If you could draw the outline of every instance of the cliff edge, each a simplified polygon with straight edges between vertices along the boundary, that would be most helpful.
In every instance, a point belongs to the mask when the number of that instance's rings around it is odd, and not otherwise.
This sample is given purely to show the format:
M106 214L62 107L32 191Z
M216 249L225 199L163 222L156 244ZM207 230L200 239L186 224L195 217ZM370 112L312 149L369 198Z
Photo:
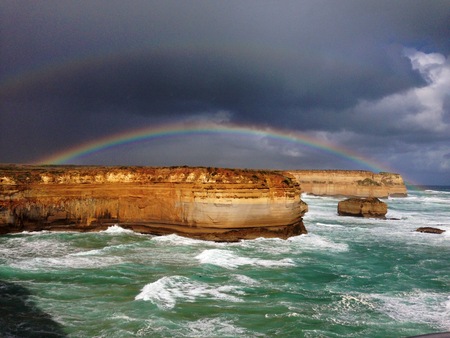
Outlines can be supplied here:
M263 237L276 237L283 238L306 233L302 218L308 206L301 201L299 185L285 175L271 171L212 168L170 167L157 168L153 167L48 166L0 165L0 233L47 230L59 231L100 231L114 224L143 233L161 235L173 233L190 237L218 241L233 241Z
M359 197L370 197L385 198L391 196L395 196L402 197L407 196L407 190L403 180L400 174L383 172L375 173L369 171L357 170L290 170L282 173L295 179L300 185L302 192L320 196L336 196Z

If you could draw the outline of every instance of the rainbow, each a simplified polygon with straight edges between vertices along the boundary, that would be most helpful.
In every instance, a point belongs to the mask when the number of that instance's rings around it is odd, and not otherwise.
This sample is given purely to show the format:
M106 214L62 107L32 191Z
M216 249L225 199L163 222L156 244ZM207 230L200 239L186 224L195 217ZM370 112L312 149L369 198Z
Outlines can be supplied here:
M223 43L215 45L205 45L200 42L181 43L180 41L164 42L160 41L153 44L128 50L103 50L91 51L87 54L78 55L73 58L51 60L47 63L35 65L27 69L21 69L15 72L7 74L0 79L0 94L7 96L15 94L41 82L51 81L55 78L76 73L88 67L92 67L107 62L117 62L129 58L144 56L150 58L156 55L165 55L201 53L210 54L212 50L223 58L232 60L248 55L264 55L266 59L278 61L296 58L298 51L287 49L279 46L251 44L239 45L235 44L227 45ZM193 136L205 134L212 135L216 134L239 135L254 137L265 137L301 145L318 150L330 155L345 159L374 171L392 171L384 165L380 165L349 149L322 141L305 134L280 129L230 124L190 124L183 123L179 124L168 124L131 130L101 138L80 144L36 161L35 164L66 164L78 158L122 145L135 143L154 139L179 135ZM349 59L343 59L339 62L349 62Z
M390 170L375 163L348 149L323 142L301 133L279 129L230 124L204 123L181 123L177 124L168 124L131 130L101 138L96 140L78 145L37 161L36 164L68 164L75 159L96 153L122 145L136 143L164 137L183 136L216 135L222 134L233 136L264 137L287 142L291 142L322 151L328 154L349 160L371 170L377 172Z
M187 43L180 41L165 42L160 41L144 47L139 46L126 51L113 49L93 51L84 55L78 55L69 59L56 59L49 62L35 65L28 69L21 69L0 78L0 94L7 96L14 96L16 92L27 90L28 86L34 86L42 82L46 82L65 75L70 76L81 71L86 68L93 67L109 62L115 63L124 60L142 57L146 57L150 59L155 56L168 55L181 55L197 53L201 55L215 53L223 59L233 60L248 56L263 55L267 60L284 61L297 58L298 51L277 46L254 43L250 44L205 44L200 41ZM225 134L249 136L261 136L299 144L347 159L375 171L388 171L375 163L348 149L323 142L307 135L280 129L229 124L223 125L213 124L190 124L182 123L180 124L169 124L126 131L75 146L47 157L34 161L38 164L65 164L78 157L85 156L124 144L129 144L141 141L178 135L219 134ZM303 55L309 51L302 51ZM343 62L347 62L344 58Z

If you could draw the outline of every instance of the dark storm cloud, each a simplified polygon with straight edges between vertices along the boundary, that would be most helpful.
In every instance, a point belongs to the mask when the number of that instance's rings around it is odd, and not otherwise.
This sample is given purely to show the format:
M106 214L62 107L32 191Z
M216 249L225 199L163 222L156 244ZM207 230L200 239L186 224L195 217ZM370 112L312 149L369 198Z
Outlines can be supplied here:
M58 105L66 112L71 109L81 112L103 111L112 107L134 113L152 116L184 115L199 112L214 112L218 110L226 110L233 113L233 120L250 123L256 119L261 123L276 124L283 127L294 126L301 128L336 128L335 120L328 115L330 111L336 113L355 104L358 100L376 97L405 87L415 80L413 74L399 73L394 81L392 74L373 71L356 64L331 62L323 64L318 60L309 59L300 53L291 55L276 54L264 50L260 52L235 53L222 49L201 49L193 52L172 54L172 50L142 53L127 56L126 52L119 58L104 59L46 75L28 83L15 92L5 92L8 100L39 102L43 101ZM286 117L280 120L280 114Z
M299 118L308 111L337 110L353 105L359 99L376 98L418 83L418 79L411 71L407 60L400 57L400 50L395 48L396 40L406 39L414 43L443 45L441 32L449 30L443 9L444 4L437 2L423 6L416 2L395 4L381 3L340 2L260 3L245 2L227 3L196 2L190 3L149 3L95 2L44 2L39 4L18 2L4 30L10 45L2 64L22 62L26 65L50 58L69 58L73 55L89 54L88 50L120 50L122 59L107 59L53 79L48 79L49 83L33 83L38 88L26 88L26 96L34 94L38 97L50 96L86 107L99 108L106 103L119 104L133 111L148 114L187 113L199 110L227 109L236 113L235 118L250 122L255 116L272 124L281 111L290 111ZM187 45L186 52L160 49L164 44ZM139 55L127 55L127 50L135 48L149 49ZM247 44L258 46L244 51ZM326 122L325 115L318 122ZM379 48L384 48L386 53L380 53ZM23 27L17 27L17 22L21 22Z
M389 149L392 156L417 143L429 147L436 141L441 151L434 155L436 159L443 154L450 117L446 81L450 50L450 3L446 1L211 1L115 1L5 1L0 4L0 93L3 132L0 136L1 161L22 161L59 148L142 125L200 117L213 119L222 112L230 122L287 128L305 132L327 132L329 141L351 147L357 144L360 150L377 153L379 149ZM432 84L427 77L432 70L431 66L440 71L439 80ZM429 59L433 59L430 66L420 64Z
M279 78L268 78L251 67L245 67L234 63L234 60L223 60L217 55L172 55L168 52L163 54L159 53L148 53L123 59L104 60L54 74L49 78L40 78L15 93L10 93L8 97L12 99L17 94L19 99L36 100L51 100L55 98L72 106L80 106L83 110L102 109L111 106L118 106L123 109L150 115L165 114L183 114L212 109L250 107L267 104L271 98L270 93L277 91Z

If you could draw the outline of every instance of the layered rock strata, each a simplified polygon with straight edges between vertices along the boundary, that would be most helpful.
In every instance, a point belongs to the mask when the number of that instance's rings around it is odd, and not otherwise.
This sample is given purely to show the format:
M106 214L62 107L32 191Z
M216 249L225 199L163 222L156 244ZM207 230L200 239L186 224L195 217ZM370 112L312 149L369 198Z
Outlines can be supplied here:
M351 198L338 202L338 214L341 216L368 217L369 218L384 218L387 213L387 204L381 201L377 198L372 197L370 198Z
M391 196L407 196L407 190L403 180L400 174L383 172L379 173L374 173L369 171L351 170L292 170L283 172L292 177L300 184L302 192L320 196L370 197L385 198Z
M34 166L2 165L0 169L0 233L27 231L54 230L98 231L115 224L143 233L160 235L173 233L196 238L219 241L232 241L262 237L276 237L283 238L306 233L302 218L308 207L301 199L299 186L286 176L276 172L232 169L175 167L167 168L138 167Z

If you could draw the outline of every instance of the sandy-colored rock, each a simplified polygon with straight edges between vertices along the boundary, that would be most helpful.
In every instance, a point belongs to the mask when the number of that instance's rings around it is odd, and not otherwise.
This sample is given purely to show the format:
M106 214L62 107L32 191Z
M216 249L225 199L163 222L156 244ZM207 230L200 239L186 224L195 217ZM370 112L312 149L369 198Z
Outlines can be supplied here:
M28 230L63 230L96 231L104 229L115 223L142 233L159 234L173 233L197 238L230 241L260 237L276 237L285 238L307 232L302 223L302 217L307 210L306 204L301 201L299 186L289 178L279 173L268 171L209 168L173 167L169 168L134 167L36 166L2 165L0 169L0 234Z
M369 171L355 170L291 170L283 172L297 181L300 185L302 192L320 196L335 196L358 197L372 197L385 198L389 196L407 196L407 190L403 180L400 174L383 172L379 173L374 173Z
M338 203L338 214L341 216L369 217L372 218L385 218L387 211L387 204L381 201L377 198L372 197L370 198L350 198L345 200Z

